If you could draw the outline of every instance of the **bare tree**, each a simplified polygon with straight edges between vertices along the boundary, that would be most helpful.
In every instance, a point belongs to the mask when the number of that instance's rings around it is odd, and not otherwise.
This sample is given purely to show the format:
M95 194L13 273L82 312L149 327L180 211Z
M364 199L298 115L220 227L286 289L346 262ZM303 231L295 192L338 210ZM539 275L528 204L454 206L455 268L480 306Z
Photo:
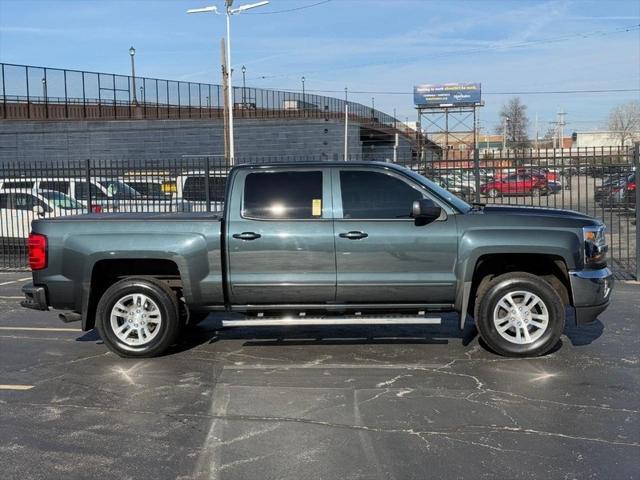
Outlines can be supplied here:
M550 126L545 133L543 138L538 141L539 148L554 148L556 140L558 135L558 129L554 126Z
M630 144L635 140L640 138L640 101L630 101L616 107L610 112L609 119L609 128L620 140L622 146Z
M529 143L527 131L529 122L526 112L527 108L522 102L519 97L514 97L504 104L500 112L501 123L496 129L496 133L502 134L506 134L506 143L509 148L522 148L527 147Z

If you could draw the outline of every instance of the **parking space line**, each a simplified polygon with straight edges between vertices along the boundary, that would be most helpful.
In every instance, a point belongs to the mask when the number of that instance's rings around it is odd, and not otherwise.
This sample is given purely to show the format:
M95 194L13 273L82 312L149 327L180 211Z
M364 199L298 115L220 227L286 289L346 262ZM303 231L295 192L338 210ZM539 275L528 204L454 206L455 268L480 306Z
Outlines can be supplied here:
M34 388L34 385L18 385L4 384L0 384L0 390L8 390L25 391Z
M3 286L17 283L29 280L31 280L32 277L26 277L24 278L23 278L11 281L4 282L0 283L0 286Z
M2 326L0 329L2 331L37 331L60 332L82 332L82 329L66 328L61 328L39 327L10 327Z
M0 300L17 299L22 299L25 297L21 296L0 296Z

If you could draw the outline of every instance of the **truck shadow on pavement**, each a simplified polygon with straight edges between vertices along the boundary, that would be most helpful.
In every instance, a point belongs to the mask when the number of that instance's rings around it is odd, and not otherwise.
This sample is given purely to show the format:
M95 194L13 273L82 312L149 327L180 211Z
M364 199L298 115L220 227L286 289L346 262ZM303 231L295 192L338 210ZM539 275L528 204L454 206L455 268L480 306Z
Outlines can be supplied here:
M212 314L208 319L196 326L186 329L177 343L165 355L179 354L205 344L212 344L227 340L244 340L243 346L262 346L266 347L281 346L320 345L415 345L419 344L445 345L458 338L465 347L472 343L478 334L477 330L472 318L468 318L462 331L458 328L457 315L445 316L441 325L435 326L408 325L400 326L359 325L339 326L325 326L247 327L226 328L222 326L222 319ZM573 346L583 346L591 344L603 334L604 325L599 319L588 325L576 326L572 313L567 318L564 334ZM75 341L103 343L96 329L85 333ZM549 354L555 352L562 347L562 339ZM478 343L487 351L492 352L480 338Z

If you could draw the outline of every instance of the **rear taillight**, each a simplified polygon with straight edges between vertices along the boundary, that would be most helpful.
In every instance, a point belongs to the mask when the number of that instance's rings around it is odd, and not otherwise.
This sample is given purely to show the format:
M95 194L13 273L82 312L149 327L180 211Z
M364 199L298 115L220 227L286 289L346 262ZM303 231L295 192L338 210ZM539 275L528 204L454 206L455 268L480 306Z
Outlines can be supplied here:
M636 187L636 183L635 182L631 182L627 184L627 190L630 191L635 191Z
M41 234L34 233L30 233L28 240L28 257L31 270L40 270L46 268L47 264L47 237Z
M91 208L92 213L102 213L102 206L98 205L93 205Z

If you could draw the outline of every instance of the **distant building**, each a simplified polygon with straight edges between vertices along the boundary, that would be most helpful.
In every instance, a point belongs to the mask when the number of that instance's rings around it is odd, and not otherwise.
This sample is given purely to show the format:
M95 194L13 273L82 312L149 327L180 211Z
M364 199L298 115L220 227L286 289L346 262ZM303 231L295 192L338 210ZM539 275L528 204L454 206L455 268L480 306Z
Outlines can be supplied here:
M621 140L620 133L613 131L591 131L589 132L574 132L572 136L572 145L574 148L593 147L619 147L623 146ZM633 133L631 138L626 141L626 146L631 146L636 141L640 141L640 131Z

